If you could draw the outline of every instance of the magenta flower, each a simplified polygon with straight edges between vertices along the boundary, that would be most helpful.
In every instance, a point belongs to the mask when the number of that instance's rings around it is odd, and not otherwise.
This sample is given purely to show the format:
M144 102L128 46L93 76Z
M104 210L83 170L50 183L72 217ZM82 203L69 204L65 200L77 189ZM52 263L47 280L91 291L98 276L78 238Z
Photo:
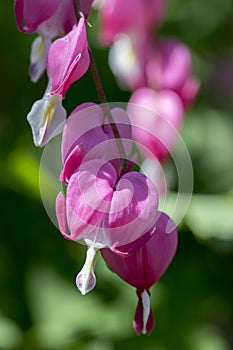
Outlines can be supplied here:
M38 32L42 36L48 38L53 38L56 36L63 36L69 32L77 21L75 13L74 4L74 0L15 0L14 5L14 10L15 14L16 22L18 29L24 32L31 33ZM83 14L86 19L89 14L93 0L80 0L80 9Z
M177 136L177 131L181 124L183 117L183 105L178 95L174 92L169 90L165 90L158 93L149 88L140 88L133 93L129 101L127 109L132 127L133 139L137 142L137 146L143 155L150 158L155 157L161 161L172 152L172 149Z
M37 32L39 35L33 42L31 49L29 72L30 77L33 82L37 82L45 70L46 68L46 56L52 39L57 36L63 36L68 33L76 22L76 19L73 2L72 0L56 0L52 1L44 0L39 1L25 0L15 0L15 11L16 23L19 30L29 33Z
M157 90L162 90L167 89L175 91L180 97L185 107L191 104L194 100L198 92L199 84L197 80L192 75L192 58L189 49L182 43L172 38L167 38L160 41L156 47L152 48L151 57L147 62L146 69L146 73L148 84L148 86Z
M37 1L27 0L15 0L14 6L16 21L17 26L19 30L30 33L38 31L38 27L44 22L51 18L54 14L58 8L62 0L56 0L52 1L44 0Z
M120 85L127 87L133 91L141 87L148 87L153 89L158 92L162 90L171 90L177 93L181 99L185 108L193 102L197 94L199 87L199 83L192 73L192 61L189 49L182 43L172 38L166 38L155 43L150 37L140 38L123 34L117 37L117 38L110 50L109 59L110 66Z
M154 26L159 24L163 17L165 10L165 0L130 0L126 1L122 0L112 0L110 1L105 1L100 9L100 22L101 26L100 39L103 44L110 46L120 33L126 33L136 37L144 37L148 35Z
M148 237L153 231L157 216L158 200L157 190L151 181L144 175L138 172L129 172L119 177L115 169L110 163L98 159L86 161L82 163L77 172L73 173L68 182L66 193L66 197L60 192L57 197L56 208L57 217L60 230L64 237L71 240L78 241L82 240L85 244L89 246L87 257L87 261L83 269L77 276L77 285L83 295L94 288L95 282L94 274L92 268L94 264L95 252L98 249L107 247L114 251L121 251L125 254L128 250L132 250L132 246L126 246L138 239L136 245L143 243L142 236ZM67 234L66 227L69 228L70 234Z
M78 106L73 112L72 112L65 125L62 138L62 153L63 169L60 178L61 182L68 183L69 179L74 172L77 171L83 160L99 159L103 159L112 163L112 165L119 168L119 160L120 156L116 141L107 118L104 115L103 109L97 105L89 103ZM119 132L126 154L129 155L132 147L132 141L131 126L126 111L120 108L114 108L110 111Z
M138 301L133 324L135 330L137 334L151 333L153 326L153 316L150 304L150 294L149 290L152 285L156 283L166 270L174 256L177 246L177 233L175 224L172 221L165 213L159 213L161 214L157 217L156 228L151 238L143 245L129 256L123 257L113 252L109 249L101 249L101 253L109 268L125 281L136 288L137 288Z
M47 89L44 96L41 100L35 102L27 118L32 128L34 142L36 146L43 146L53 137L61 131L58 125L63 126L66 117L66 113L61 104L67 91L72 83L80 78L85 73L88 68L89 64L88 44L86 35L85 22L84 18L81 18L78 24L65 37L58 39L51 44L48 53L48 60L47 64L48 68L49 82Z
M67 91L72 83L79 79L84 75L88 68L90 62L88 50L88 44L86 35L85 20L84 18L81 18L78 23L65 37L55 40L50 47L48 53L48 63L47 61L48 74L51 80L51 94L58 94L64 98Z

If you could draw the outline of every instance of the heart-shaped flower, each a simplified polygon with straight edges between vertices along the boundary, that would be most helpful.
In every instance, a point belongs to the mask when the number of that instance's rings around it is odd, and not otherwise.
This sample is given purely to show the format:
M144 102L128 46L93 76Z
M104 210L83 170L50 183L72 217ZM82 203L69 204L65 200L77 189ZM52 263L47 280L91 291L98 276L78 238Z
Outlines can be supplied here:
M71 240L78 241L82 240L93 250L101 248L108 247L114 251L119 251L121 247L133 242L145 235L148 239L148 233L153 231L157 219L158 209L158 198L157 191L153 183L144 175L138 172L129 172L119 177L115 169L110 163L97 159L93 159L82 163L77 172L73 173L68 182L66 193L66 197L60 192L57 197L56 208L57 217L60 230L64 237ZM86 287L84 289L81 282L80 290L84 294L93 288L93 284L89 285L86 281L82 281ZM67 234L66 229L67 225L71 234ZM89 274L83 274L89 276L87 281L91 280ZM92 262L95 256L92 254Z
M157 221L155 225L155 229L151 238L143 245L129 256L123 257L118 254L116 254L109 249L102 249L101 253L109 268L125 281L136 288L137 288L138 303L133 324L137 334L143 333L143 334L151 332L153 327L153 316L150 304L150 295L149 290L152 285L156 283L166 270L174 256L177 246L177 234L176 227L172 220L164 213L160 213L157 217Z

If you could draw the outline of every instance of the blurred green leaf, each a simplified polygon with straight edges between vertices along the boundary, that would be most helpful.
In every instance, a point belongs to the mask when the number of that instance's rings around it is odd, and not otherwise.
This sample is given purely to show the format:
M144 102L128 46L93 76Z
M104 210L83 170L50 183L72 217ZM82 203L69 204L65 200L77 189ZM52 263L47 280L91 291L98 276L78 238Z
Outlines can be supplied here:
M7 350L11 350L19 346L22 340L22 333L18 325L13 321L7 318L0 314L0 349Z
M185 218L185 221L193 233L198 237L203 239L207 239L214 238L220 240L229 240L233 241L233 195L193 195L191 203L188 211Z

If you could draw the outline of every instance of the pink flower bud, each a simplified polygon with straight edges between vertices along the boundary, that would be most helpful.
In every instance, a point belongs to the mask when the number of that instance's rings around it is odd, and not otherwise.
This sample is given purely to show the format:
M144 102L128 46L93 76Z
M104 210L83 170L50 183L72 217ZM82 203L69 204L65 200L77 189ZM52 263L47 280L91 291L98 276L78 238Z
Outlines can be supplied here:
M64 98L67 91L72 83L81 78L87 70L90 62L88 50L88 44L86 35L85 20L83 17L79 21L78 25L75 25L72 31L68 33L65 37L55 40L51 45L48 52L48 60L47 64L48 68L48 73L52 83L51 94L56 94L60 95Z
M166 270L173 258L177 247L177 234L176 227L172 220L164 213L160 213L155 224L155 230L151 238L142 246L130 255L125 257L119 255L114 253L109 249L102 249L101 253L109 268L125 281L137 289L138 298L139 298L133 325L137 334L144 333L151 333L153 326L153 317L150 305L150 295L149 290L152 285L156 283Z

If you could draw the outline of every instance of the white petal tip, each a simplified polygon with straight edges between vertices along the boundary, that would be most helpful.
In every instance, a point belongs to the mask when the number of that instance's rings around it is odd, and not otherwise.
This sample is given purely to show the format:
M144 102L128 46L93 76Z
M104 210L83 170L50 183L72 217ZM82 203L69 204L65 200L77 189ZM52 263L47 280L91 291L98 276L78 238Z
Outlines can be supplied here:
M93 247L89 247L87 251L85 264L84 265L82 269L79 273L76 278L76 283L77 287L81 293L82 295L86 295L88 293L95 287L96 283L96 278L94 272L95 259L96 255L96 251Z

